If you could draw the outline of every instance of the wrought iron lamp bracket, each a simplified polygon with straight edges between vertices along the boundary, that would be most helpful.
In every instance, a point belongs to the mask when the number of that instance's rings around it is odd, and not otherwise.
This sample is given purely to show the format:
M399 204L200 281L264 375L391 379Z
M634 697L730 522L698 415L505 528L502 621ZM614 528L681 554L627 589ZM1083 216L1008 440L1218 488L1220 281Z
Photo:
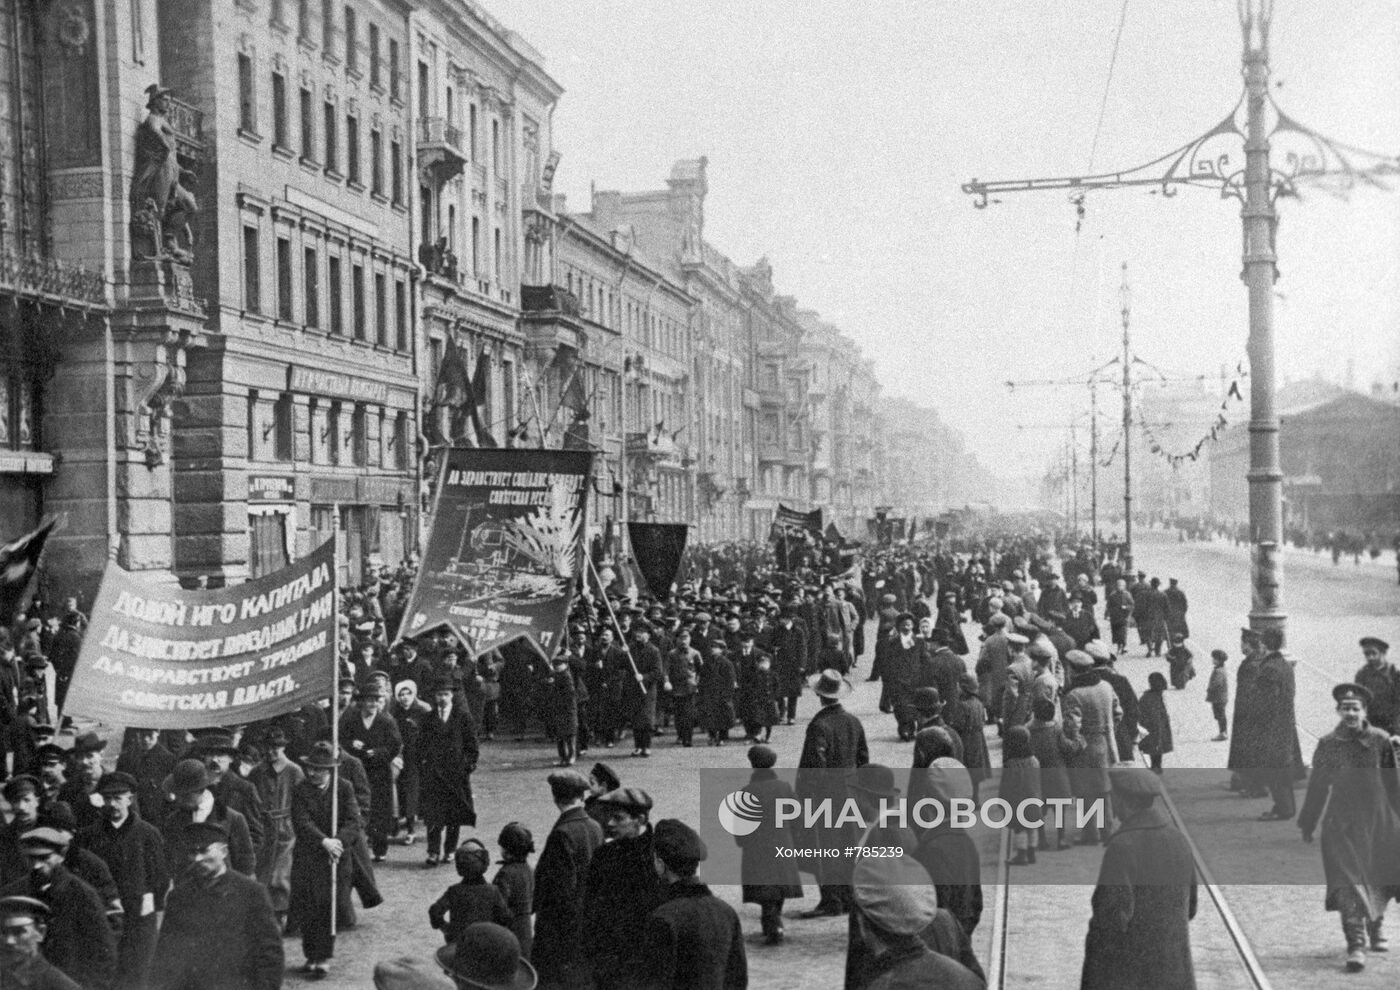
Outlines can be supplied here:
M1007 193L1071 189L1070 201L1081 209L1085 192L1092 190L1142 187L1168 198L1176 195L1181 185L1219 189L1221 197L1243 200L1246 95L1242 95L1230 113L1212 128L1191 141L1149 162L1127 169L1095 175L984 181L975 178L960 187L963 192L973 197L973 206L979 210L1001 201L995 197ZM1383 155L1339 142L1303 125L1282 111L1268 94L1265 107L1271 118L1268 130L1270 145L1278 144L1272 167L1272 199L1299 196L1299 186L1308 185L1342 197L1358 185L1386 189L1385 179L1400 176L1400 156Z

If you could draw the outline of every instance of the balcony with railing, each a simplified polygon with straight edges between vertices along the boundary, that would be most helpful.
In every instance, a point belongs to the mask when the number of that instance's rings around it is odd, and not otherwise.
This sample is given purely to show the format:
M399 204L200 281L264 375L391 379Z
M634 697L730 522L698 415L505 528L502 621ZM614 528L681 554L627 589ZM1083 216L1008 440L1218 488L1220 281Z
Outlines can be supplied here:
M461 131L442 117L427 117L418 119L417 152L419 163L431 169L439 182L446 181L461 173L467 163Z

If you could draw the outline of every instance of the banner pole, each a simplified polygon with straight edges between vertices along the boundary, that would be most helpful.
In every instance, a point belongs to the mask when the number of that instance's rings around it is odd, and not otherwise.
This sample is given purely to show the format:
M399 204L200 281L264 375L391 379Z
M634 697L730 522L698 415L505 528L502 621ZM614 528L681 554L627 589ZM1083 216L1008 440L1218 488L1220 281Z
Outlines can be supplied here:
M633 658L628 644L601 581L601 578L592 562L591 557L586 559L589 571L593 576L605 605L606 605L613 627L628 659L635 680L640 674Z
M338 700L340 675L339 658L339 618L340 614L339 595L339 568L338 563L340 514L338 502L334 504L333 556L337 564L333 568L332 654L333 674L332 695L330 700L331 720L331 741L335 763L331 771L331 798L330 839L338 835L338 813L339 753L340 749ZM337 934L338 860L332 856L330 864L330 933L333 937ZM348 854L348 850L343 850L342 855Z

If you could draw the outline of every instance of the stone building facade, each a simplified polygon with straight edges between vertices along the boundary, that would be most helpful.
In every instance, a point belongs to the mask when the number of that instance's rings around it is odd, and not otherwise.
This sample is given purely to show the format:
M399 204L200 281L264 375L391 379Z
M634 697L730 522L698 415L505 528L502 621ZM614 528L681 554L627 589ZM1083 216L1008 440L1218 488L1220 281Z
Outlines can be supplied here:
M435 405L435 386L450 342L475 374L483 430L503 446L580 445L600 451L593 526L629 519L693 522L693 541L764 538L778 505L821 507L849 533L887 497L878 381L853 342L778 291L767 260L742 268L705 239L706 159L677 161L661 191L596 193L587 213L571 214L554 194L553 112L563 93L539 53L471 0L0 0L0 449L0 538L13 538L53 512L66 517L45 559L49 594L91 594L108 559L158 580L217 586L270 572L338 533L343 577L357 581L366 565L394 564L419 547L436 451L451 420Z

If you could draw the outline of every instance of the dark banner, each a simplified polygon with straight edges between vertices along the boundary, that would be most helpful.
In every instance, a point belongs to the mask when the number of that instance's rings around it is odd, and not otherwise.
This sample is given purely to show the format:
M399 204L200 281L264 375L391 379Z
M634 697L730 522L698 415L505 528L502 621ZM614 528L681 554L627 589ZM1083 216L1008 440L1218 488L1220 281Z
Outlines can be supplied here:
M332 538L308 556L279 571L238 586L209 591L152 587L110 562L91 614L64 708L65 714L81 714L107 724L165 729L238 725L278 715L332 697L335 672L335 544Z
M804 513L779 504L773 525L776 531L793 534L810 533L817 537L822 536L822 510L818 508Z
M438 489L431 528L419 575L406 609L400 636L413 637L443 625L455 629L478 654L523 636L548 655L563 627L582 565L585 504L594 453L583 451L454 448L447 452Z
M662 600L669 599L672 586L676 579L687 540L689 526L685 524L669 524L629 522L628 527L633 556L647 586L653 595Z
M38 567L46 542L57 521L56 517L47 521L38 529L10 543L0 547L0 621L7 625L12 622L17 611L25 605L26 594Z

